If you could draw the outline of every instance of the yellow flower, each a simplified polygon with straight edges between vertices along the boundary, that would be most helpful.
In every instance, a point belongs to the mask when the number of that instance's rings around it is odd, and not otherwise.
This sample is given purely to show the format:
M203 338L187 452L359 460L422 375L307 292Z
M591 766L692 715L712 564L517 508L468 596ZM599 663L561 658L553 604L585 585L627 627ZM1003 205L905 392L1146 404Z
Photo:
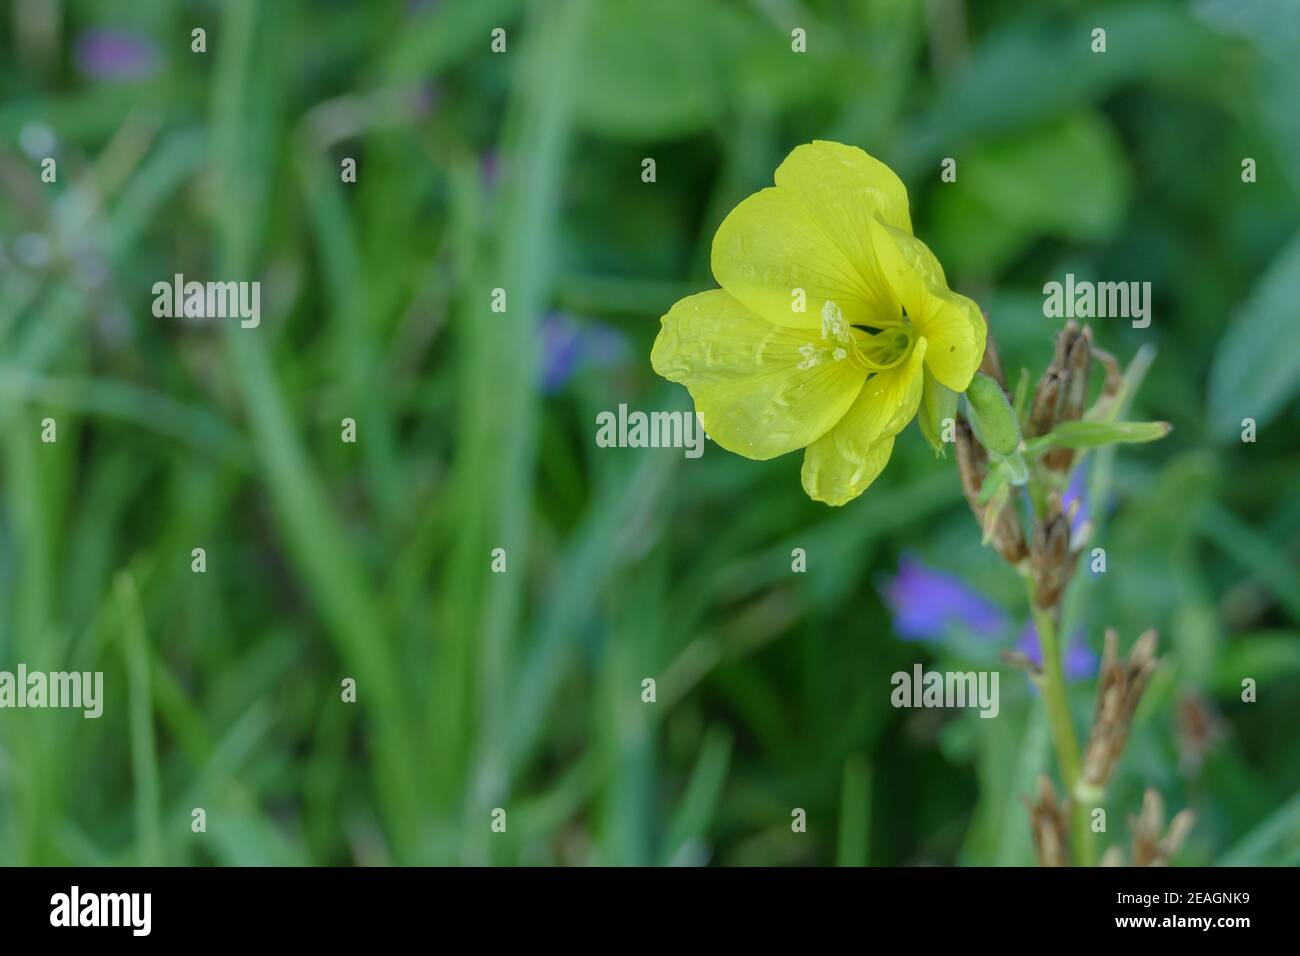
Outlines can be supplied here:
M860 495L886 466L896 436L916 414L924 388L964 391L983 358L986 330L980 310L970 299L950 291L940 264L920 240L913 238L905 186L887 166L855 147L820 141L796 147L776 170L775 184L745 199L723 220L712 245L712 271L722 288L684 297L665 315L650 358L657 374L688 387L710 437L730 451L761 461L805 447L801 481L810 498L839 506Z

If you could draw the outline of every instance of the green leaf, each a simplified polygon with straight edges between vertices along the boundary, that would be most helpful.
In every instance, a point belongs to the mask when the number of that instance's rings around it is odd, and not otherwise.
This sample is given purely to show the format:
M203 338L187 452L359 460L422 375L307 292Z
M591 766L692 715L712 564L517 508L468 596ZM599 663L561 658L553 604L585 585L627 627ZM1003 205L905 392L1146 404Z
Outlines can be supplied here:
M393 39L386 56L386 70L393 78L399 80L437 76L456 63L469 58L485 49L487 37L493 28L508 25L518 14L523 0L445 0L440 5L428 5L428 10L408 17L401 31ZM513 44L515 38L512 34L507 42Z
M1300 234L1296 235L1273 261L1221 338L1209 375L1209 398L1207 414L1214 433L1224 439L1240 432L1243 419L1251 418L1259 428L1269 421L1292 399L1300 385L1300 350L1294 346L1294 327L1300 295Z
M1000 467L995 467L990 469L983 482L977 500L979 504L983 505L987 504L1001 491L1008 481L1008 473Z
M1280 630L1262 631L1235 637L1223 647L1214 673L1214 690L1225 698L1236 697L1241 693L1241 677L1252 676L1259 684L1291 682L1300 674L1300 631Z
M1281 806L1269 817L1252 830L1217 861L1217 865L1230 867L1275 865L1284 866L1294 866L1300 859L1300 794L1296 794Z
M1029 476L1028 469L1021 453L1017 450L1013 450L1009 455L999 455L990 448L990 459L996 461L996 466L1005 476L1008 484L1016 486L1024 486L1028 480Z
M919 116L902 140L899 161L909 171L946 155L964 155L970 138L1005 133L1102 99L1118 88L1136 81L1155 80L1184 89L1210 91L1231 64L1231 43L1185 11L1165 4L1132 2L1106 10L1105 25L1111 42L1106 54L1092 54L1089 42L1092 28L1099 25L1089 13L1069 23L1048 14L1028 15L985 35L965 63L948 77L932 108ZM955 144L963 147L958 154L952 151Z
M1271 593L1296 622L1300 622L1300 577L1285 549L1217 504L1211 504L1203 511L1200 523L1202 531L1243 568L1251 572L1262 587Z
M575 107L579 123L590 131L615 139L650 140L682 136L709 128L721 116L736 23L716 3L699 0L661 0L653 4L616 0L608 0L592 7L582 49L582 82L577 91Z
M984 514L984 525L981 541L981 545L988 545L992 540L993 532L997 525L1001 511L1010 503L1011 486L1003 480L998 482L996 492L990 496ZM990 474L990 479L995 475L1006 474L1001 468ZM990 482L986 480L985 490Z
M867 866L869 856L871 767L861 756L855 755L845 761L841 794L841 804L836 861L839 866Z
M1113 235L1123 221L1130 197L1130 178L1117 137L1106 121L1092 112L1078 112L963 150L958 162L957 180L936 191L935 205L937 252L954 271L988 271L1002 266L1038 234L1093 242Z
M1030 375L1027 368L1022 367L1015 388L1012 403L1018 419L1023 424L1026 417L1030 385Z
M1249 38L1254 44L1256 55L1251 61L1249 94L1241 97L1257 100L1259 115L1265 131L1271 135L1274 147L1280 156L1294 156L1300 149L1300 112L1295 108L1294 91L1300 87L1300 58L1294 54L1300 45L1300 8L1291 0L1200 0L1191 10L1197 18L1228 35L1239 34ZM1300 190L1300 166L1293 162L1283 162L1279 171Z
M1168 434L1171 429L1169 422L1103 422L1073 421L1059 424L1051 433L1026 441L1025 448L1027 454L1034 456L1056 448L1094 449L1117 443L1140 443L1158 440Z
M718 808L730 763L732 748L732 738L729 730L719 725L710 728L705 736L685 791L669 822L664 843L664 864L671 864L679 859L683 849L688 848L691 841L706 839Z
M134 792L136 839L140 863L147 865L160 865L163 861L163 841L160 822L161 808L159 760L152 717L152 695L150 687L149 643L145 631L144 610L132 572L124 569L114 578L114 588L122 621L121 636L127 671L131 755Z

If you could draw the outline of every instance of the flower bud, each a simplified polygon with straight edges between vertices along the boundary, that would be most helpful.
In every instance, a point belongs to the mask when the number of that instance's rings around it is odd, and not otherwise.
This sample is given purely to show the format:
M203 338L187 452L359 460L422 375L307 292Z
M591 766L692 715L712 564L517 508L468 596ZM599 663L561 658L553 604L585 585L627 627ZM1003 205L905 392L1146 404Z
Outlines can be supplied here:
M1062 397L1063 376L1059 370L1049 367L1040 379L1034 394L1028 418L1028 435L1032 438L1041 436L1050 432L1055 425Z
M1053 495L1049 503L1048 512L1035 528L1030 545L1030 566L1036 604L1043 609L1055 608L1058 604L1065 587L1073 573L1077 554L1070 551L1070 530L1069 521L1062 511L1059 495Z
M1038 776L1038 795L1034 801L1025 800L1029 815L1035 853L1040 867L1069 866L1069 845L1067 821L1068 812L1067 805L1059 802L1051 781L1044 773Z
M1155 654L1157 636L1154 630L1143 632L1125 659L1117 654L1118 637L1114 629L1107 629L1098 679L1096 702L1092 727L1083 756L1081 783L1093 792L1103 792L1124 749L1135 712L1158 664Z
M1091 328L1085 325L1080 332L1064 343L1062 367L1065 373L1065 384L1058 421L1072 421L1082 418L1089 382L1091 343L1092 337Z
M1129 818L1131 841L1131 865L1137 867L1167 866L1171 858L1177 854L1194 823L1194 814L1188 809L1181 810L1165 827L1165 808L1158 792L1150 787L1145 794L1139 814Z
M1093 352L1091 328L1085 326L1081 329L1072 319L1056 337L1054 358L1038 382L1030 407L1027 423L1027 434L1030 439L1049 434L1058 424L1082 419L1089 386L1090 361ZM1043 457L1043 464L1050 471L1067 474L1076 456L1073 448L1059 447L1051 450ZM1111 377L1108 369L1108 382Z
M1058 356L1061 374L1061 394L1056 416L1056 424L1069 421L1076 421L1082 418L1089 382L1091 342L1092 336L1090 328L1085 325L1080 333L1068 327L1058 340ZM1043 462L1048 469L1063 473L1068 472L1075 457L1075 449L1062 447L1050 450L1044 457Z
M967 390L966 395L971 407L976 431L982 443L989 451L1002 456L1012 455L1019 446L1021 438L1019 424L1014 410L1007 399L1006 394L994 379L982 373L976 373Z

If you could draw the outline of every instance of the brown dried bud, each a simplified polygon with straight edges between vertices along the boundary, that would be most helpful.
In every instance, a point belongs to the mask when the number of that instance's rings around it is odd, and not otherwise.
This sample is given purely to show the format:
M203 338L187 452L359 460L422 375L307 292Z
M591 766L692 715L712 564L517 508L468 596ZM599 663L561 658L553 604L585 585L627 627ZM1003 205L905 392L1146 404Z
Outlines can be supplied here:
M1013 566L1019 566L1028 556L1028 548L1024 533L1017 515L1016 498L1017 493L1013 492L1012 498L1007 502L997 515L991 534L991 540L994 547L1004 559Z
M1074 570L1076 554L1070 550L1070 522L1061 509L1061 497L1054 493L1049 500L1048 513L1035 529L1030 550L1030 569L1034 586L1035 603L1042 608L1055 608Z
M1031 831L1038 864L1045 867L1068 866L1068 852L1067 821L1065 805L1058 803L1052 783L1045 774L1038 777L1038 796L1034 802L1024 800L1030 816Z
M1141 810L1138 816L1129 818L1131 837L1131 865L1140 867L1165 866L1180 849L1194 823L1194 814L1186 808L1177 814L1166 829L1163 801L1155 789L1148 789L1145 793Z
M1093 345L1091 349L1092 355L1098 359L1104 369L1105 377L1100 397L1104 399L1112 398L1119 394L1123 383L1123 374L1116 359L1112 354Z
M1088 391L1092 334L1090 327L1084 326L1081 332L1076 336L1069 338L1065 344L1064 368L1066 387L1064 392L1058 421L1079 420L1082 416Z
M1009 666L1025 673L1032 678L1042 677L1042 670L1040 665L1036 663L1024 652L1017 650L1002 650L1000 654L1000 660Z
M1008 392L1007 382L1005 378L997 349L992 334L988 333L986 337L985 349L979 370L993 379L1001 386L1004 392ZM987 312L984 316L987 320Z
M1091 341L1092 337L1091 329L1086 326L1076 334L1068 325L1058 338L1058 353L1061 363L1060 370L1061 374L1060 397L1054 425L1062 422L1079 420L1083 415L1089 384ZM1075 450L1071 448L1055 448L1046 453L1043 458L1043 465L1051 471L1068 472L1075 456Z
M1176 714L1177 739L1181 765L1189 775L1197 774L1205 757L1215 746L1223 735L1221 723L1210 703L1195 691L1185 691L1179 699Z
M1051 431L1056 422L1063 390L1062 372L1050 366L1040 379L1032 400L1026 434L1031 438L1046 434Z
M957 415L954 424L954 441L959 474L964 495L977 518L981 517L982 508L978 500L988 468L988 458L986 450L974 437L972 429L963 415Z
M1138 704L1160 661L1156 658L1156 631L1147 631L1136 640L1126 658L1118 658L1119 635L1110 628L1106 628L1106 642L1101 654L1101 670L1097 676L1097 705L1092 717L1092 730L1083 753L1083 783L1098 790L1105 787L1123 752Z
M1097 696L1092 728L1084 753L1081 779L1086 786L1100 790L1105 787L1124 749L1135 711L1158 663L1155 653L1158 633L1150 629L1139 636L1126 659L1119 659L1117 653L1118 634L1112 629L1107 629L1098 680Z
M963 415L955 418L954 435L958 468L964 495L974 515L993 546L1006 561L1014 566L1018 565L1028 556L1028 548L1015 505L1017 492L1013 489L1011 498L993 518L993 528L987 528L988 505L980 502L979 498L988 470L988 452L974 436L972 428Z
M1071 319L1063 331L1056 336L1054 357L1038 381L1031 403L1026 437L1038 437L1051 431L1057 420L1066 389L1065 368L1070 343L1077 334L1077 325Z

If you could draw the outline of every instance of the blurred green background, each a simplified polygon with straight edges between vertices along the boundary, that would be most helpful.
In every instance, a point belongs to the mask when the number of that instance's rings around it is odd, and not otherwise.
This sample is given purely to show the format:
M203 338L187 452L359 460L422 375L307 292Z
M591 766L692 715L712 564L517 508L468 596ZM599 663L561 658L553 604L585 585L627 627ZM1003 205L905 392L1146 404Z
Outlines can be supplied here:
M1042 317L1042 285L1065 275L1153 283L1151 328L1098 319L1097 341L1125 361L1145 344L1158 352L1133 414L1175 424L1168 440L1092 458L1106 575L1079 574L1070 612L1094 652L1110 624L1128 641L1154 625L1166 655L1109 796L1109 844L1122 843L1145 786L1198 815L1181 863L1300 863L1300 516L1297 391L1300 374L1300 5L1288 0L1105 3L933 0L428 0L424 2L3 0L0 4L0 668L103 670L106 708L98 721L70 711L0 710L0 863L333 864L1027 864L1033 859L1022 796L1051 763L1039 699L1014 670L1003 671L1001 715L891 709L889 675L898 669L993 667L1026 616L1020 582L980 542L953 471L910 429L880 482L841 511L811 503L799 489L799 455L756 464L710 446L698 461L673 450L596 448L598 411L689 407L685 391L654 377L647 358L660 316L680 296L714 286L707 257L717 223L799 143L822 137L860 146L893 166L908 185L916 231L944 262L951 285L985 307L1008 370L1043 368L1057 323ZM957 625L923 643L900 641L885 591L904 554L959 579L1003 610L1008 634L978 640ZM262 282L261 328L153 318L151 286L173 277ZM1072 684L1077 724L1091 715L1092 680ZM1240 702L1241 677L1258 680L1258 702ZM957 183L939 182L942 158L958 159ZM488 572L495 547L507 549L508 573ZM357 159L357 183L339 182L344 157ZM39 441L43 418L57 420L57 444ZM207 573L191 573L192 548L206 548ZM808 572L791 573L793 547L807 550ZM343 678L357 679L357 703L339 700ZM57 182L40 181L44 157L57 158ZM506 314L488 308L496 287L508 290ZM357 420L357 443L339 441L345 417ZM791 832L792 809L807 810L807 833ZM1242 183L1242 158L1257 161L1258 182ZM1241 442L1244 417L1257 419L1257 442ZM191 52L193 28L206 29L207 53ZM1107 52L1090 52L1096 26L1107 29ZM807 53L791 52L793 28L806 30ZM506 29L506 53L489 49L494 27ZM191 832L193 808L206 809L207 832Z

